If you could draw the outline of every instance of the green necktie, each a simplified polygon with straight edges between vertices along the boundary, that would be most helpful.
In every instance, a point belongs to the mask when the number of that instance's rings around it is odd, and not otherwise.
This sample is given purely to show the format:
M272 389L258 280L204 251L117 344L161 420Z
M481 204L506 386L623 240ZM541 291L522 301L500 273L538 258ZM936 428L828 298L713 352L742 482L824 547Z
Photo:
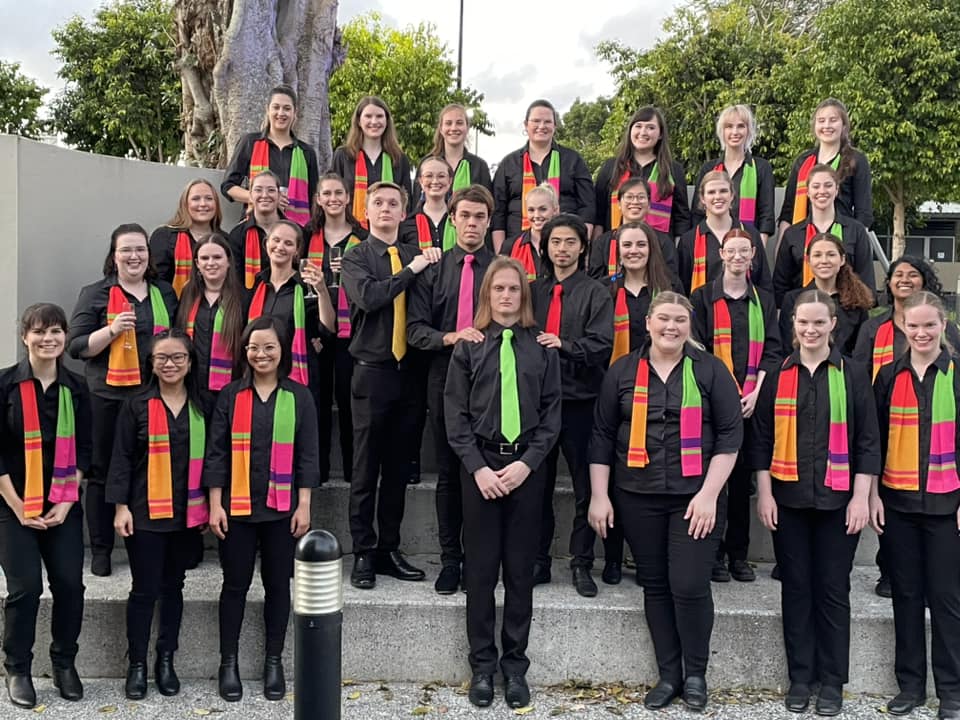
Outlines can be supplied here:
M501 399L501 433L508 442L515 442L520 435L521 429L520 413L517 380L516 362L512 342L514 332L510 329L503 329L500 353Z

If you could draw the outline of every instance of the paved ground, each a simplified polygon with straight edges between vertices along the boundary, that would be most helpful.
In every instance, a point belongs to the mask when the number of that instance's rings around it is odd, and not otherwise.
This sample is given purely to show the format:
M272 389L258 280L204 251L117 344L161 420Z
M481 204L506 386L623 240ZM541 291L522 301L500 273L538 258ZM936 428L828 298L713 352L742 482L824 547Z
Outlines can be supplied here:
M679 704L659 713L648 712L642 706L642 688L590 687L534 688L531 708L514 711L505 706L498 690L498 699L491 708L479 709L469 705L464 688L413 684L351 684L343 688L343 720L382 720L419 717L456 720L477 720L523 716L530 718L562 717L572 720L609 720L613 717L679 719L696 717ZM190 681L176 698L163 698L152 687L146 700L135 703L123 699L121 680L98 680L85 682L86 698L82 703L68 703L60 699L49 679L37 681L37 688L43 707L32 712L15 709L3 699L0 703L0 719L9 720L38 716L44 719L97 720L201 720L258 720L295 718L292 695L282 702L268 702L260 696L258 683L245 682L246 697L241 703L229 704L221 700L212 681ZM711 702L703 716L720 720L795 720L800 716L786 711L779 696L771 692L724 691L711 694ZM851 695L846 701L842 718L853 720L877 719L890 716L883 714L884 698ZM911 715L916 720L930 720L937 715L929 706ZM333 720L329 718L306 716L295 720ZM814 717L812 709L806 715Z

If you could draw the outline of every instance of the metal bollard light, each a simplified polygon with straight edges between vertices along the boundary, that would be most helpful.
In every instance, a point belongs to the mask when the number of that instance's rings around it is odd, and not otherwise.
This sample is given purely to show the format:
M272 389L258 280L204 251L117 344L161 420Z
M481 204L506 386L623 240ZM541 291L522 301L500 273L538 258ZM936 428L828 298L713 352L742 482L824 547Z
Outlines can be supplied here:
M295 672L294 720L341 720L342 635L343 607L342 552L338 539L327 530L311 530L298 542L295 553L293 598L295 645L294 666Z

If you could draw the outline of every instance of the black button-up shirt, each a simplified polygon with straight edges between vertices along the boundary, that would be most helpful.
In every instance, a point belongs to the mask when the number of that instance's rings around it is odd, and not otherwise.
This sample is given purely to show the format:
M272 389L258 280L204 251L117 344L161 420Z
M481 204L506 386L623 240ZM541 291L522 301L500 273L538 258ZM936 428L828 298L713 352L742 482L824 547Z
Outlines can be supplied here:
M680 239L677 246L677 263L680 278L684 288L684 294L689 296L691 292L697 227L686 232ZM758 231L750 230L754 252L750 270L750 281L758 287L772 292L772 279L767 260L767 255ZM703 220L698 227L704 235L706 247L706 279L708 284L723 274L723 264L720 255L721 244Z
M855 159L855 172L841 181L835 205L837 213L856 220L867 228L871 227L874 217L872 199L872 190L871 171L868 159L862 152L854 149L852 152ZM816 147L802 153L794 162L789 175L778 222L792 223L798 174L800 169L809 156L819 153ZM825 164L832 164L832 159Z
M151 260L157 273L157 277L165 282L172 283L175 275L175 250L179 232L186 232L190 239L191 254L195 248L197 241L193 236L189 229L180 229L165 225L156 228L149 238L149 247ZM223 234L223 230L218 228L214 232Z
M407 217L401 224L398 230L398 241L419 248L419 240L420 242L417 220L418 216L422 215L426 218L429 229L431 246L435 247L442 248L445 229L447 223L451 222L447 214L444 215L439 224L435 224L429 216L422 212L418 212Z
M844 506L852 496L855 474L877 475L880 468L879 437L876 409L870 393L866 391L870 380L866 368L855 361L842 357L838 349L834 347L827 361L822 362L812 374L800 362L799 351L793 352L780 367L769 373L764 381L753 418L753 432L747 458L755 470L769 470L773 455L775 432L774 412L777 389L781 373L794 365L798 365L797 418L797 459L799 480L795 482L781 482L774 477L773 493L777 502L788 507L802 509L835 510ZM827 465L830 429L829 365L839 366L841 362L844 375L847 409L847 430L850 478L849 492L835 491L824 484Z
M618 231L608 231L592 240L588 260L588 273L591 277L601 280L609 278L609 261L610 245L618 235ZM660 242L661 252L673 278L679 288L679 278L677 258L677 246L673 238L662 232L655 230ZM617 255L619 268L619 251Z
M251 227L256 229L259 241L261 262L259 270L264 270L268 268L270 263L265 250L266 230L258 225L252 213L232 229L227 237L230 248L234 266L240 286L244 286L245 276L245 253L247 232ZM308 242L310 236L305 236Z
M879 482L879 493L886 507L900 512L933 515L947 515L956 513L960 502L960 489L947 493L928 493L926 489L929 466L934 388L937 372L946 372L952 359L946 350L942 350L936 361L927 368L923 378L918 377L911 364L909 351L903 354L894 362L883 367L874 381L874 390L880 433L881 456L885 464L889 445L891 400L896 378L901 370L908 370L911 374L918 404L919 420L919 491L892 489ZM960 374L955 368L953 394L955 399L960 397ZM960 422L955 422L956 445L960 448Z
M691 221L688 197L688 190L683 167L679 162L673 161L670 168L671 176L674 184L669 232L670 237L679 237L691 227ZM611 229L610 205L611 193L616 190L621 177L614 177L616 165L616 158L610 158L603 164L598 172L596 182L596 224L606 230ZM629 175L641 177L648 181L655 165L655 160L641 167L631 158Z
M890 320L892 316L892 309L888 307L878 314L870 317L863 322L857 335L855 347L853 354L854 359L867 364L872 368L874 346L877 333L881 325ZM897 324L893 322L893 342L894 358L900 358L908 349L908 343L904 334ZM960 331L955 323L948 320L946 324L945 337L955 349L960 350Z
M515 245L518 243L529 245L535 269L535 275L539 278L542 274L543 270L541 261L540 246L535 243L529 230L523 232L516 236L507 236L502 245L499 254L504 256L511 257Z
M843 355L851 356L861 362L870 362L871 358L864 358L853 353L860 327L868 320L869 314L867 310L862 308L846 308L841 305L839 293L830 294L837 308L837 324L833 334L833 345L838 348ZM806 290L816 287L815 281L811 281L807 286L790 291L783 297L779 318L781 341L783 348L791 348L793 344L793 315L797 297Z
M248 187L250 166L254 145L258 140L266 140L268 144L269 169L280 178L280 186L289 186L290 169L294 147L300 147L303 151L308 173L308 199L312 202L317 190L318 180L318 164L316 154L311 146L291 134L293 143L281 149L268 136L265 132L254 132L246 135L239 141L234 151L220 187L223 196L233 203L228 191L234 187Z
M484 341L480 343L460 342L454 348L448 371L444 393L444 411L448 442L470 474L488 465L477 443L478 438L492 442L506 442L501 433L501 410L500 355L503 327L495 322L483 329ZM561 382L559 356L555 350L546 348L536 343L537 329L513 325L513 344L520 409L521 435L515 442L528 446L519 459L534 471L540 466L555 443L561 427Z
M253 512L248 516L231 516L232 520L248 522L272 521L291 516L298 506L297 493L299 489L318 487L320 478L317 416L313 399L308 388L286 378L281 379L278 387L292 392L295 398L296 416L293 455L293 483L290 511L280 512L266 506L273 435L273 422L277 388L265 402L261 399L248 377L230 384L221 391L210 425L203 475L203 486L223 488L222 505L229 515L232 465L231 436L236 396L244 389L253 388L253 402L250 449L250 492Z
M354 198L356 178L355 172L356 166L356 157L350 154L344 146L336 148L332 158L330 170L337 173L343 178L350 197ZM411 180L411 163L405 154L401 154L399 161L392 160L392 182L404 188L408 194L407 212L412 211L415 201ZM371 161L362 148L359 152L364 154L367 172L367 188L382 180L384 151L380 153L375 162Z
M204 294L201 294L195 319L192 339L196 358L193 374L197 381L199 387L205 392L209 392L209 373L213 336L214 321L221 302L220 297L211 305ZM244 289L241 293L241 303L239 309L245 326L249 307L250 293ZM190 308L184 308L178 320L177 324L181 329L185 329ZM233 379L238 379L241 370L238 363L242 361L243 357L234 357ZM243 350L237 347L236 352L240 354Z
M702 397L702 475L686 477L682 476L680 437L680 416L683 387L683 361L677 362L665 384L651 366L649 375L646 446L650 461L645 468L632 468L627 465L633 403L638 363L641 357L649 357L649 346L619 359L606 373L595 408L594 425L588 453L590 463L613 467L612 482L622 490L638 493L692 495L700 490L712 457L717 454L738 453L742 442L743 424L738 391L732 377L720 360L688 344L683 350L684 356L693 359L695 377Z
M747 152L743 163L732 176L734 195L731 207L731 212L735 223L739 223L741 181L744 166L753 160L757 175L757 188L755 226L758 232L771 236L776 232L775 211L775 182L771 165L765 159L754 156ZM695 225L705 220L706 214L699 197L700 185L704 176L723 163L722 157L704 163L699 172L694 188L694 195L691 210L691 224Z

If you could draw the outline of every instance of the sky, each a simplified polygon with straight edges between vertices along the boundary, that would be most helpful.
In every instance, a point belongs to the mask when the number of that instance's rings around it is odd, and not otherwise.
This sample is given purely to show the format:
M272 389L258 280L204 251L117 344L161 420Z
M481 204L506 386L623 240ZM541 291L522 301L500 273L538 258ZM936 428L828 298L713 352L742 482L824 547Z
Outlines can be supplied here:
M494 124L496 137L480 136L474 151L492 163L523 144L522 123L527 104L541 96L551 101L562 114L578 97L585 101L611 94L614 88L607 66L597 60L593 49L599 41L615 39L638 49L653 46L664 20L682 0L634 0L628 4L618 0L567 0L551 3L531 3L514 0L464 0L463 83L485 94L483 106ZM50 32L76 14L89 19L101 4L101 0L35 0L28 2L1 0L6 26L17 31L0 34L0 59L21 62L21 71L56 91L63 85L56 75L58 63L49 53L54 48ZM456 0L340 0L339 23L344 24L358 14L372 10L380 11L387 23L401 28L427 21L435 25L437 34L447 45L452 59L456 60L460 3Z

